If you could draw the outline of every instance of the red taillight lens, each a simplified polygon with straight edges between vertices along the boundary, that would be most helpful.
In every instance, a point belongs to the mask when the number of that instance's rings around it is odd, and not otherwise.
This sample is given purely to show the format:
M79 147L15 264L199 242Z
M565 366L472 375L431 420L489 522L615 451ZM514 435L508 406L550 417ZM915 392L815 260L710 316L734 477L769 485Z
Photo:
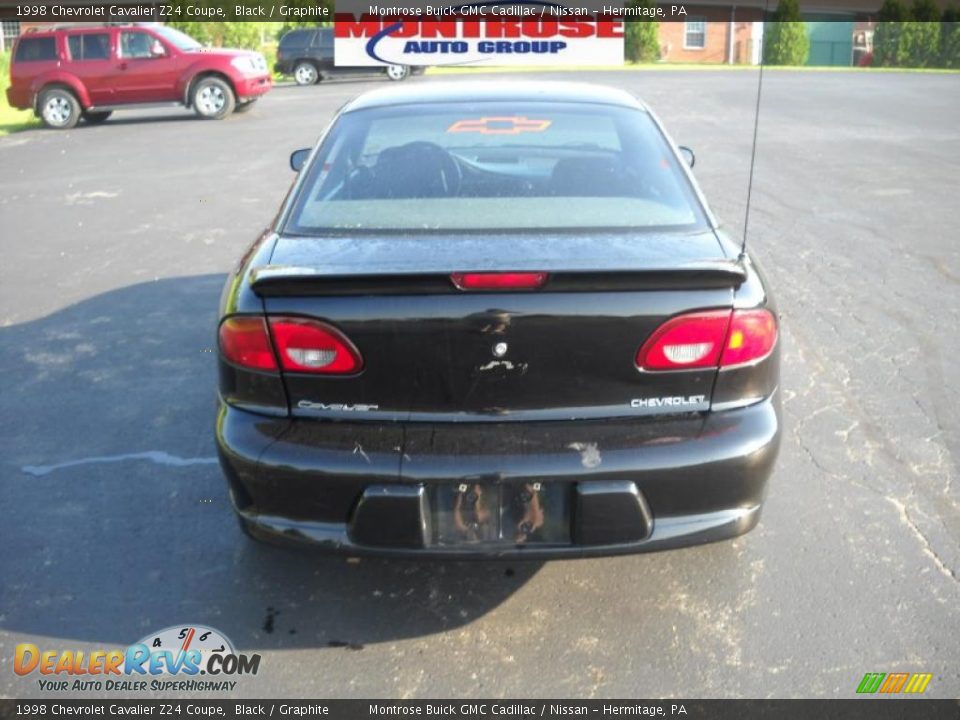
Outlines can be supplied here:
M230 362L243 367L252 369L274 371L278 369L264 318L239 316L227 319L221 325L219 331L219 342L222 355Z
M758 361L770 353L777 341L777 323L772 313L764 309L751 310L722 310L692 313L672 318L659 327L642 346L636 356L636 365L643 370L675 370L693 368L728 367Z
M548 277L548 273L538 272L487 272L483 273L455 273L451 275L451 279L455 286L462 290L531 290L540 288L544 285Z
M274 317L269 319L270 327L282 367L286 371L329 374L351 374L359 372L364 365L358 350L340 331L324 323L308 319L285 317Z
M777 323L773 313L764 309L736 310L733 314L725 347L720 362L721 367L726 367L754 362L766 357L772 350L776 343L778 335Z
M652 334L636 354L636 365L645 370L670 370L694 368L716 367L721 354L729 323L730 310L722 310L693 313L676 317L667 321Z

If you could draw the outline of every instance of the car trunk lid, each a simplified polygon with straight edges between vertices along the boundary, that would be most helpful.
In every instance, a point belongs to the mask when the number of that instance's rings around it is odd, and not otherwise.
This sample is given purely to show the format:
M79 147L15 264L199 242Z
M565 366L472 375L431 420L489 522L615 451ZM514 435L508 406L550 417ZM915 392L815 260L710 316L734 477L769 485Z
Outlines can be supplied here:
M661 373L639 372L634 362L638 347L668 318L691 310L732 307L733 289L743 278L742 267L726 257L712 232L689 235L533 236L425 236L279 239L269 265L252 273L253 288L263 297L267 314L311 317L337 326L363 354L364 371L350 378L285 372L285 381L293 414L318 417L407 420L430 422L576 419L702 411L708 409L715 373L714 368ZM547 272L548 282L539 290L462 291L450 279L455 272Z

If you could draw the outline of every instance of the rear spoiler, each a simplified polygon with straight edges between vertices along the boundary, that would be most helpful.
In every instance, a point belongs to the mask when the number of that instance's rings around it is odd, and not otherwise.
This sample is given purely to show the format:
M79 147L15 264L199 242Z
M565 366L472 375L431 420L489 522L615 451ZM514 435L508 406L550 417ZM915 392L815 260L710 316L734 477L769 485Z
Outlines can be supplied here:
M263 297L290 296L382 295L411 294L459 294L450 277L453 272L471 271L471 268L458 268L447 273L397 273L343 272L333 268L273 265L252 268L249 283L254 292ZM541 292L572 292L723 288L739 286L746 279L747 271L738 259L684 263L675 267L626 269L613 271L584 269L549 271L549 279ZM522 271L511 267L509 271Z

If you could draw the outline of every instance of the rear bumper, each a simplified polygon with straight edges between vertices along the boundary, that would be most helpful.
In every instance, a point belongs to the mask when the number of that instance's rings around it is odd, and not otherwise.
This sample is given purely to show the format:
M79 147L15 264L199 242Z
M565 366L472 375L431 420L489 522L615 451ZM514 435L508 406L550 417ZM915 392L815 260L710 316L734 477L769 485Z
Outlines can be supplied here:
M7 102L11 107L23 110L32 109L31 100L29 91L20 90L17 86L13 85L6 88L6 96Z
M234 82L238 100L242 101L256 98L266 93L271 89L273 84L272 77L267 74L262 76L252 77L245 77Z
M654 551L715 541L746 533L758 523L766 485L778 451L781 429L779 403L776 396L746 408L700 415L554 423L407 424L343 423L267 418L221 404L217 428L217 445L236 511L252 536L354 554L463 558L484 557L536 559L597 556ZM466 482L514 484L527 482L558 483L571 490L570 540L564 543L440 545L431 531L430 491Z

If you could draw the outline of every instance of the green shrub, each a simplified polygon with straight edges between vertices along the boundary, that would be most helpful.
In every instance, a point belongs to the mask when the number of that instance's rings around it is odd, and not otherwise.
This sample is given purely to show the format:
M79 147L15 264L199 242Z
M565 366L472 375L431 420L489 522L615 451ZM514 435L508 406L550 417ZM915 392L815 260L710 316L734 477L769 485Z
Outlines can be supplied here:
M901 39L904 64L908 67L924 68L938 65L940 58L940 29L939 18L940 12L934 0L915 0L910 12L911 21L903 24Z
M900 65L905 67L920 68L933 67L939 64L940 46L940 22L907 22L902 24L902 30L900 38Z
M901 37L904 24L909 18L909 12L901 0L885 0L878 13L878 21L874 34L874 47L873 66L899 66L904 61L906 56Z
M218 22L199 22L174 20L169 25L189 35L202 44L217 47L228 47L252 49L258 49L262 43L263 38L262 33L266 27L265 23L236 21Z
M660 61L660 47L659 43L658 22L644 20L637 18L625 23L624 53L627 61L648 63ZM645 8L652 10L656 8L656 0L632 0L628 7Z
M955 7L946 9L941 17L942 21L940 39L940 66L947 68L960 68L960 9Z
M277 39L290 30L298 28L326 26L332 25L330 21L295 20L285 20L276 35ZM334 10L333 4L333 0L323 0L319 3L314 0L285 0L285 6L290 7L313 8L318 6L322 6L328 8L328 16L332 18Z
M9 85L10 51L0 53L0 136L36 125L38 121L30 110L20 111L9 106L6 99L6 89Z
M805 25L802 21L797 0L781 0L773 16L773 20L767 24L764 34L764 63L772 65L789 65L796 66L805 64L809 54L810 44Z

